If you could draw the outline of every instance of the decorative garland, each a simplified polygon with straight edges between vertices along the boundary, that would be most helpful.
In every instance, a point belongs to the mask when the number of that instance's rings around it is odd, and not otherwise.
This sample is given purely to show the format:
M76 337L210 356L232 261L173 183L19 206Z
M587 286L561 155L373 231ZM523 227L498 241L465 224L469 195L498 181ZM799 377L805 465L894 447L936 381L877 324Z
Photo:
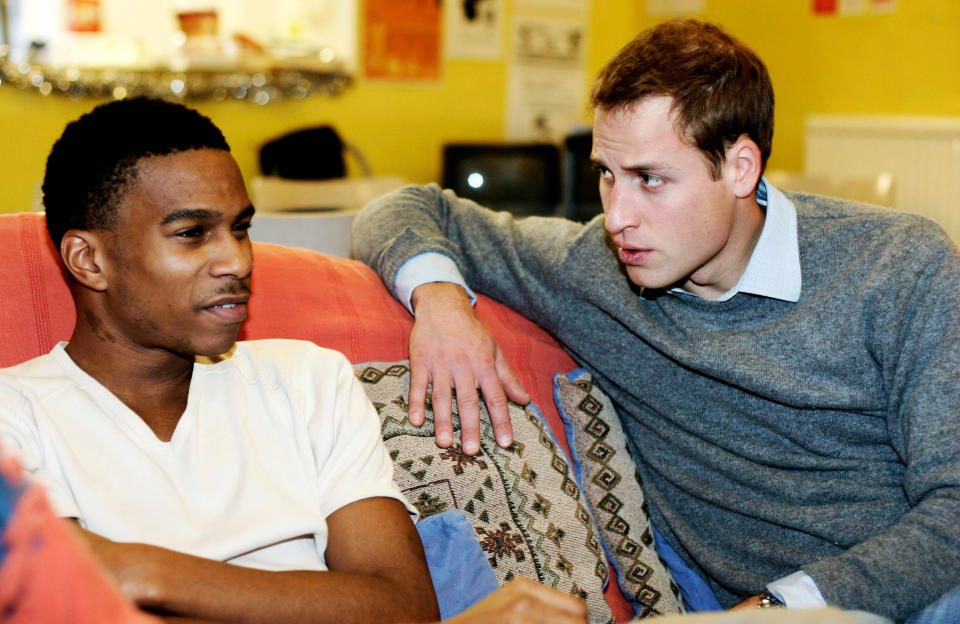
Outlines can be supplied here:
M283 59L275 64L262 62L218 68L189 68L180 70L164 67L134 69L71 67L61 67L11 62L7 45L0 45L0 85L8 85L45 96L56 94L76 99L90 97L122 99L137 96L148 96L172 100L187 100L211 99L216 101L241 100L262 105L288 98L300 99L316 94L337 95L353 81L337 60L300 62Z

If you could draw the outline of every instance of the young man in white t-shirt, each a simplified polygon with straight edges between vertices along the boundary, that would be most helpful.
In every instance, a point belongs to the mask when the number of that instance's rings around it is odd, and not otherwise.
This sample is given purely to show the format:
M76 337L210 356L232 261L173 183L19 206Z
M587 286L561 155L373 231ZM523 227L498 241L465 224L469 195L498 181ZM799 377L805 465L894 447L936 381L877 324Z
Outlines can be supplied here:
M392 477L392 465L381 442L377 416L342 355L304 342L280 340L234 343L246 315L253 256L247 232L254 212L237 166L220 131L207 118L180 105L139 98L102 105L69 125L49 155L43 189L49 233L60 251L77 308L77 322L69 343L58 344L49 354L0 372L0 440L18 455L26 471L44 486L58 514L76 521L78 531L123 590L138 606L160 614L223 621L425 621L437 619L437 605L419 537ZM502 615L527 610L561 621L583 621L583 604L529 582L492 596L462 617L466 621L495 621Z

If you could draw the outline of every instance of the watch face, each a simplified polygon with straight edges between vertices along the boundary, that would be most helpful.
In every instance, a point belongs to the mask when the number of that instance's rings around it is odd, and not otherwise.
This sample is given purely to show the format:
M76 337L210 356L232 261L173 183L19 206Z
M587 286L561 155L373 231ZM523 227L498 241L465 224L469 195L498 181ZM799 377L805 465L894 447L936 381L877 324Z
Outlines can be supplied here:
M765 591L759 596L758 605L757 603L758 608L781 608L785 606L783 601L769 591Z

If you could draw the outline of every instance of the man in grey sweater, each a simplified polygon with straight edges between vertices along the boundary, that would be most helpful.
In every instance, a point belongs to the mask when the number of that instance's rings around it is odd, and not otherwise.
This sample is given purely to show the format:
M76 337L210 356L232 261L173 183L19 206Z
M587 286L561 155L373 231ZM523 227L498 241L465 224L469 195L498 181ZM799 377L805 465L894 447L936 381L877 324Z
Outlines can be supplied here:
M473 316L468 285L518 310L551 332L611 397L627 434L655 525L683 562L706 580L721 605L808 607L829 604L920 622L960 622L960 257L940 228L921 218L829 198L781 193L761 178L772 145L773 91L766 69L753 52L715 26L690 20L666 23L640 34L603 69L594 88L594 147L605 215L585 225L545 217L516 220L506 213L494 213L434 186L408 187L369 205L354 224L354 250L417 315L410 348L412 368L410 420L420 424L429 382L440 446L453 443L450 410L455 388L464 450L477 451L477 387L487 403L499 442L509 445L511 434L503 404L528 400L499 351Z

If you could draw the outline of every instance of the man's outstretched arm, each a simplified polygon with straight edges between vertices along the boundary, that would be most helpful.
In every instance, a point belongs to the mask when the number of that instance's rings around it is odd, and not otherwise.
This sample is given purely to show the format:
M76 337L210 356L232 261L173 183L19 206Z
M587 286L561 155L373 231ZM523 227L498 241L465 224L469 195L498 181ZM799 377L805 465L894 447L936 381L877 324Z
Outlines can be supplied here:
M328 546L324 557L330 572L302 571L264 571L197 557L145 544L118 543L84 530L79 531L128 597L142 608L161 613L230 622L261 621L284 622L421 622L438 620L437 604L418 533L401 502L387 498L367 498L345 506L328 516Z

